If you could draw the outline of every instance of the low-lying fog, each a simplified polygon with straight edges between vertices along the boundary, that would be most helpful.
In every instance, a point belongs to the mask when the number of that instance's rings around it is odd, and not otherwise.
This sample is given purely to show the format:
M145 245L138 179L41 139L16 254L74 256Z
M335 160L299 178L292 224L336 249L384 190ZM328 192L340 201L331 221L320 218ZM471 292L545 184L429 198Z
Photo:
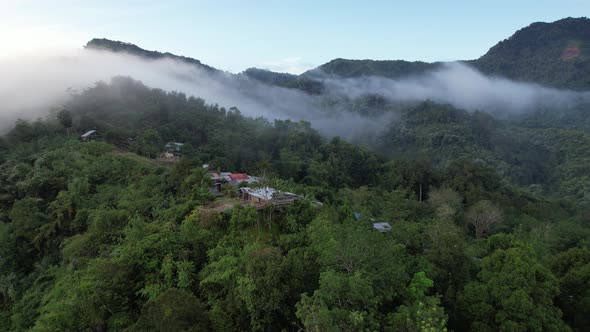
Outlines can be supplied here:
M309 121L324 134L350 137L370 128L373 132L388 124L392 117L390 113L376 118L368 118L354 113L341 111L327 112L320 105L320 97L309 95L299 90L270 86L248 78L242 75L226 74L212 74L200 68L171 59L148 60L132 55L85 49L49 54L32 55L0 59L0 130L9 128L17 118L29 119L44 116L50 109L62 106L73 91L81 91L99 81L108 81L115 76L129 76L142 82L149 87L182 92L228 108L236 105L244 115ZM567 103L581 94L493 77L488 77L462 63L449 63L443 65L437 70L421 75L397 79L391 79L379 77L341 78L329 77L322 79L326 89L323 96L356 98L367 94L380 94L392 101L409 102L428 100L449 104L468 110L479 110L495 112L522 112L542 104L557 106Z

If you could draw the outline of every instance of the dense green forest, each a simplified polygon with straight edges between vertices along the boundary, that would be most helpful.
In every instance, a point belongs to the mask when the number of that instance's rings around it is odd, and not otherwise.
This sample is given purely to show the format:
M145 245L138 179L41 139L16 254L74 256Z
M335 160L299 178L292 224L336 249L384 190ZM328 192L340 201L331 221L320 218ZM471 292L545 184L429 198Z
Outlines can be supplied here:
M476 68L486 72L520 80L529 81L551 86L582 90L590 88L590 81L587 75L581 74L590 71L590 18L566 18L552 23L538 22L519 30L509 38L500 42L489 50L485 55L471 62Z
M36 121L19 120L0 142L0 330L13 331L247 331L470 331L584 331L590 324L590 215L582 203L587 202L587 131L554 121L549 128L541 113L516 120L499 120L484 113L470 113L448 106L426 102L400 110L400 117L383 136L384 143L370 150L336 138L325 139L308 123L245 117L236 109L226 109L183 94L151 89L130 78L116 78L74 95L61 111ZM301 194L304 198L278 210L246 207L220 211L207 208L214 198L203 163L237 172L265 175L265 182L277 188ZM170 166L154 161L167 141L184 142L182 160ZM77 135L94 127L103 133L102 141L80 142ZM381 233L372 228L373 221L390 222L392 231ZM548 156L555 159L545 164L539 161Z

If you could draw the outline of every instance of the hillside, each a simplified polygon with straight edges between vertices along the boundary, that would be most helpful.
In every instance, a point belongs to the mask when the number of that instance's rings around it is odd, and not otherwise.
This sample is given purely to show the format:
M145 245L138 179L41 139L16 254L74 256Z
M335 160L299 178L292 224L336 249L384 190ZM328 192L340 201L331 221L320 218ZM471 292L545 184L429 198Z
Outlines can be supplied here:
M320 81L301 75L300 76L287 73L278 73L267 70L255 68L250 68L239 74L244 76L270 85L274 85L287 88L293 88L301 90L313 95L317 95L322 93L324 89L323 85Z
M450 161L437 167L419 156L387 161L374 153L338 139L326 139L304 122L274 121L244 117L236 110L228 111L195 98L146 87L128 78L117 78L108 83L100 83L75 96L60 116L32 122L19 121L0 143L0 331L158 330L233 331L297 330L299 325L315 330L382 329L414 331L420 326L437 331L499 330L511 328L563 331L571 327L582 332L588 324L587 272L590 262L588 219L575 196L553 198L520 189L483 162L459 157L473 155L461 146L488 150L491 156L507 143L496 141L508 132L515 137L510 126L485 114L471 114L448 106L426 103L402 111L403 121L391 128L388 143ZM302 195L299 201L282 209L238 207L218 211L209 207L217 199L211 192L211 180L202 163L239 172L265 175L265 184ZM169 168L150 162L170 139L185 142L182 160ZM524 177L546 176L527 165L531 143L525 141L505 153L505 160L524 160ZM81 142L67 134L93 127L101 128L105 142ZM562 170L571 182L580 183L588 164L583 161ZM560 150L574 137L571 131L556 132L563 140L549 139ZM389 223L390 231L376 232L374 222ZM229 188L223 195L232 198L238 187ZM514 314L516 302L518 313L507 322L499 318ZM485 314L473 309L485 307Z
M133 44L126 42L95 38L89 41L84 47L90 49L108 51L118 53L125 53L153 60L164 59L166 58L182 62L196 66L209 72L216 73L221 71L205 64L198 60L193 58L172 54L168 52L163 53L156 51L151 51L143 49Z
M492 47L486 54L471 63L483 72L519 80L533 82L550 86L573 89L590 89L590 18L567 18L551 23L545 23L537 22L517 31L514 35Z
M397 78L424 73L431 70L438 68L439 63L413 62L398 60L384 60L380 61L370 60L348 60L339 58L322 65L315 69L303 73L302 76L321 78L323 74L333 75L341 77L380 76L391 78Z

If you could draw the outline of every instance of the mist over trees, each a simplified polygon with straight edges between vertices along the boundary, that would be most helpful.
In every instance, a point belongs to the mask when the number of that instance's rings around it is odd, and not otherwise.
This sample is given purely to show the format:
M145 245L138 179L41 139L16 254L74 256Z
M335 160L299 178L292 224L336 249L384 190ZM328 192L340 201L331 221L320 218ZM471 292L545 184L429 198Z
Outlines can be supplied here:
M586 326L581 314L588 294L570 291L585 283L574 275L585 269L585 251L579 251L581 262L568 266L556 265L570 250L584 250L590 237L587 218L577 204L582 197L568 199L524 191L484 163L448 154L445 158L391 160L340 139L325 139L309 123L244 117L237 108L229 110L180 93L166 93L127 78L117 78L108 84L101 83L75 96L57 116L33 122L21 121L2 139L0 154L1 203L2 330L154 330L170 328L177 330L360 330L365 329L406 330L529 329L560 330ZM214 199L209 192L209 181L201 166L205 162L223 169L266 175L273 185L308 197L281 211L270 214L247 207L221 212L206 208ZM403 114L405 124L470 127L476 122L506 129L504 122L428 102ZM167 141L184 141L183 159L172 168L152 162ZM66 128L77 134L98 127L105 142L78 142L75 134L67 136ZM382 233L372 230L372 220L390 222L392 232ZM445 130L436 131L445 141ZM529 272L543 277L531 279ZM512 308L527 305L519 312Z

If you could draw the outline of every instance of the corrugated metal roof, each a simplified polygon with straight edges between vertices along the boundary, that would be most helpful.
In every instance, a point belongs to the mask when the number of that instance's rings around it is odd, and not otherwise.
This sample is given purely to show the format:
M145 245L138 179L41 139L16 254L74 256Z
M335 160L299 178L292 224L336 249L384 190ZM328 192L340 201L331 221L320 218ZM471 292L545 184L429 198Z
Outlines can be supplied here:
M184 143L176 142L169 142L165 145L168 147L174 147L172 146L181 147L185 144Z
M246 193L252 196L266 200L271 200L278 197L279 199L284 196L299 197L299 196L293 193L287 192L283 192L276 189L270 187L258 188L243 187L239 189L241 193Z
M260 188L248 191L250 192L248 193L252 196L260 198L264 200L272 200L274 194L278 192L273 188L267 187L266 187L264 188Z
M91 130L89 131L88 131L80 136L80 137L84 138L88 137L93 134L97 132L96 130Z
M229 177L233 180L248 180L249 178L250 177L246 174L242 173L238 173L236 174L230 174Z
M386 232L391 231L392 228L390 224L386 222L381 222L377 223L373 223L373 228L379 231L380 232Z

